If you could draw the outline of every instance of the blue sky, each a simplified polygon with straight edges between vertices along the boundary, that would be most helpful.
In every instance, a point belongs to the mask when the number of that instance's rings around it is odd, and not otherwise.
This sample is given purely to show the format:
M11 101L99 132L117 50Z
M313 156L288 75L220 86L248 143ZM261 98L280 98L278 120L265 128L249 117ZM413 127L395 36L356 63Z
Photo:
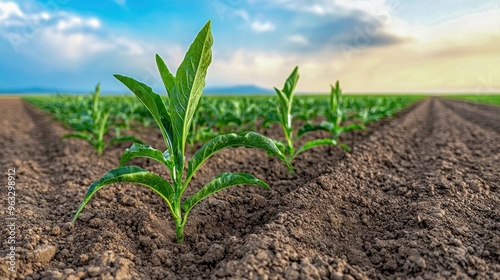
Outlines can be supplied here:
M113 72L128 75L143 81L158 89L162 88L154 65L154 54L158 52L172 69L176 68L195 35L208 19L213 20L214 48L214 59L209 71L207 85L213 87L252 84L264 87L279 86L296 64L300 66L301 78L298 90L312 92L326 92L332 82L339 78L346 92L485 92L500 91L500 54L497 47L500 42L500 5L499 1L447 0L436 1L388 0L273 0L141 1L119 0L83 1L71 0L15 1L0 0L0 90L33 87L55 88L78 91L90 91L97 82L102 82L103 91L126 91L112 76Z

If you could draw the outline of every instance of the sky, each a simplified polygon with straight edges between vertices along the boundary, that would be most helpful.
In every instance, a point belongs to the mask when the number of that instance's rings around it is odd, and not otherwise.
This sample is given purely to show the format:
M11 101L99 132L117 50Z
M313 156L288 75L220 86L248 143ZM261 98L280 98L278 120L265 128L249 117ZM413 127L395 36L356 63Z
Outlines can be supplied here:
M208 72L207 87L220 87L251 84L266 88L280 87L295 66L299 66L300 78L297 90L303 92L327 92L331 83L339 79L344 92L383 93L426 93L449 92L487 93L500 92L500 0L245 0L180 0L168 1L96 0L80 1L76 0L10 1L0 0L0 90L38 87L82 92L91 91L96 83L101 82L103 92L128 91L111 75L117 73L133 77L148 84L158 91L163 89L155 64L154 54L162 56L171 70L175 71L196 34L208 20L212 20L212 30L214 38L213 60Z

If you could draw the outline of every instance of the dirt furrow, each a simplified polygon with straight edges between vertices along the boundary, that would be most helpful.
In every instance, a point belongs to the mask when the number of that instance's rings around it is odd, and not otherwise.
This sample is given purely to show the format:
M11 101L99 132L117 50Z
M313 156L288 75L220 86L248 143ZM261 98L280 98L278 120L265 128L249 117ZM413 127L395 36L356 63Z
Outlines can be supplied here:
M335 279L349 276L359 279L367 277L376 279L421 277L425 279L448 278L498 278L500 272L499 259L499 190L489 188L498 182L498 163L491 163L486 159L498 157L500 140L496 134L479 126L470 125L445 106L439 98L424 101L410 113L373 133L369 143L360 143L355 152L330 174L322 176L288 195L289 203L266 228L256 235L246 239L246 254L231 261L225 259L213 276L235 278L262 275L286 279L319 277ZM484 141L488 142L489 151L475 149ZM474 124L483 115L479 114L468 120ZM477 171L486 169L497 173L486 175ZM486 138L475 138L479 134Z
M476 126L478 125L482 127L486 130L500 134L500 123L497 122L500 111L498 107L489 105L481 104L477 104L465 102L460 102L448 100L442 100L443 104L466 120L473 119Z
M86 172L98 169L103 164L110 166L106 161L93 162L97 160L89 152L88 148L79 141L60 139L68 131L52 121L51 117L19 99L0 100L0 110L4 116L0 133L1 153L0 161L3 168L16 168L16 209L15 213L17 218L16 245L18 256L16 267L18 275L33 275L33 271L40 270L46 260L40 260L37 255L52 251L54 247L57 253L58 244L67 242L60 240L54 241L64 227L69 227L70 217L75 211L67 208L69 204L76 208L77 203L75 197L81 190L82 182L89 183ZM15 275L7 272L7 266L3 261L0 265L0 276ZM8 247L4 240L1 250L3 257ZM80 170L82 162L87 162L86 166L95 166L88 169ZM2 207L2 217L4 217L6 209ZM70 187L78 184L78 188ZM80 149L85 152L79 154Z
M20 273L26 273L26 253L35 249L28 243L41 241L36 227L31 226L47 219L48 214L51 210L50 203L44 195L51 186L50 179L55 172L47 158L57 151L51 147L51 141L57 141L51 132L44 129L48 126L35 116L30 114L24 103L17 100L1 100L0 109L5 117L2 122L2 130L0 134L2 146L0 150L1 155L0 159L2 168L7 172L7 168L16 168L16 208L14 212L16 219L16 242L17 252L21 258L17 260ZM2 262L0 267L3 273L8 274L6 263ZM2 207L2 217L6 217L7 209ZM2 253L8 248L4 239Z

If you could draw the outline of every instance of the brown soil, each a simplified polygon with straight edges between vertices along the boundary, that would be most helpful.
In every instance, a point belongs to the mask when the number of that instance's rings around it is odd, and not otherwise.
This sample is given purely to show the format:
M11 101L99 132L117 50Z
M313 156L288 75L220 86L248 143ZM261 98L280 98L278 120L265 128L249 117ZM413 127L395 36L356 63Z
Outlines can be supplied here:
M67 131L47 115L16 99L1 100L0 159L3 175L10 168L16 168L16 274L9 272L5 258L0 265L0 279L220 279L394 279L398 278L437 279L461 278L500 279L500 107L431 98L411 106L396 117L370 126L367 132L355 132L343 137L353 150L349 155L336 147L325 147L311 150L298 157L296 162L297 174L289 174L282 163L256 150L241 148L224 151L211 158L194 179L190 192L200 187L212 177L224 171L248 172L270 183L272 190L250 187L236 187L216 194L195 207L186 226L186 241L180 245L174 242L175 234L167 208L160 198L147 188L127 184L110 186L97 193L75 224L69 223L90 184L108 170L116 167L125 144L106 151L103 158L97 158L89 145L79 140L60 140ZM162 141L157 132L145 130L139 136L155 147L162 148ZM166 176L164 169L146 160L137 160L132 163ZM4 226L0 256L9 254L8 228ZM6 191L4 186L1 212L3 224L7 224ZM274 137L281 135L278 128L263 132Z

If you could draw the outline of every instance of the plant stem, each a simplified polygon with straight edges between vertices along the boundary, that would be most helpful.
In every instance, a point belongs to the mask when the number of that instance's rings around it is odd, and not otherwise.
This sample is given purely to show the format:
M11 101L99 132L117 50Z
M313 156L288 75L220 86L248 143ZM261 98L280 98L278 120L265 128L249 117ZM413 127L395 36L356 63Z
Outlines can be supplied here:
M178 170L175 166L171 172L173 176L175 192L172 205L176 228L176 240L178 244L184 241L184 226L181 208L181 198L184 187L182 180L182 169L180 173Z
M184 241L184 225L182 222L182 217L178 218L180 219L176 219L176 239L177 243L180 243Z

